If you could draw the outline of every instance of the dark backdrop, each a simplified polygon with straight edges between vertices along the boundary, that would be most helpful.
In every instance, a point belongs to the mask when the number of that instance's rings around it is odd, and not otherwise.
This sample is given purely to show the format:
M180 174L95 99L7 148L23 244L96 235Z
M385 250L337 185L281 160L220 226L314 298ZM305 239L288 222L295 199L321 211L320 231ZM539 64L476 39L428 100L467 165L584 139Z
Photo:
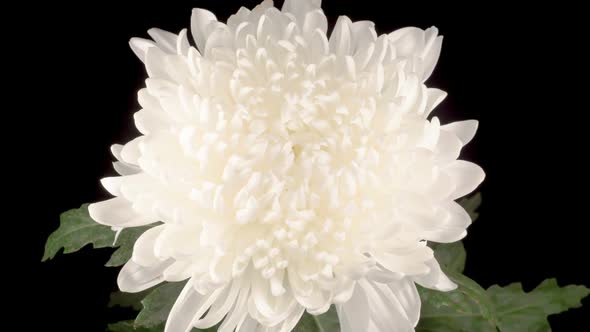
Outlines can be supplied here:
M561 284L590 283L587 253L587 165L584 160L587 149L586 104L587 91L573 80L580 76L585 59L580 45L588 39L574 36L575 10L563 4L534 5L521 8L496 2L492 4L434 5L418 1L360 1L324 0L324 9L333 24L338 15L375 21L380 33L411 25L423 28L435 25L445 37L440 62L428 84L448 91L449 96L436 113L444 122L474 118L480 120L480 129L475 139L465 150L464 157L483 166L488 176L480 189L483 194L481 216L470 228L465 242L468 252L467 274L485 286L521 281L528 290L547 277L557 277ZM107 321L123 317L124 311L107 311L108 293L115 288L116 269L102 267L111 251L88 249L41 264L44 240L58 225L59 212L107 197L97 179L112 174L109 147L112 143L122 143L135 136L131 115L138 110L135 93L143 84L146 71L127 46L132 36L147 36L146 29L157 27L176 32L188 26L192 7L208 8L224 20L242 4L251 7L258 1L196 1L168 2L120 1L116 3L80 1L61 4L30 5L23 20L16 23L27 46L23 52L4 45L5 52L17 51L27 64L19 85L27 94L20 102L26 106L17 110L33 128L19 134L19 154L11 159L23 172L8 176L18 182L22 173L31 183L23 182L15 196L26 207L20 208L18 222L27 228L25 232L5 236L8 241L30 240L20 261L27 268L16 274L29 283L20 292L18 311L37 311L36 318L25 322L31 331L103 331ZM555 331L580 330L584 320L583 310L576 310L551 319ZM7 129L21 129L20 125L10 124Z

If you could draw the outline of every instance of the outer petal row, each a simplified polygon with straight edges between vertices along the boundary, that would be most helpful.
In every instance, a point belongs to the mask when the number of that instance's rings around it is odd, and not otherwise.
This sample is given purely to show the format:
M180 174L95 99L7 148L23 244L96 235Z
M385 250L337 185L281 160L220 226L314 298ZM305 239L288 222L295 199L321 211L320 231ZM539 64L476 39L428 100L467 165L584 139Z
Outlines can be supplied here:
M413 331L418 321L420 312L420 298L413 282L406 279L388 284L384 284L368 281L363 279L358 282L350 301L336 306L338 313L342 332L348 332L363 331L378 332L405 332Z

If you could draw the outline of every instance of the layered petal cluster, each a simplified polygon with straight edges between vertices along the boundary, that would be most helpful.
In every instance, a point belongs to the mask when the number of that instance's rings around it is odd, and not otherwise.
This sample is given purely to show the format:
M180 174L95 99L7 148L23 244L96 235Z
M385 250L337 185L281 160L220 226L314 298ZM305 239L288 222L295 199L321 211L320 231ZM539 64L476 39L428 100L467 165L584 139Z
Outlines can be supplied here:
M184 332L221 323L218 331L291 331L305 311L317 316L335 304L343 331L413 331L419 318L420 301L415 284L445 291L456 287L443 273L426 242L454 242L464 237L471 218L454 200L473 191L485 177L481 167L458 159L461 149L475 135L477 121L464 121L443 125L430 113L446 97L444 91L424 86L439 57L442 40L435 29L406 28L378 36L372 22L339 18L331 34L319 0L287 0L281 11L268 0L251 10L243 8L222 24L210 11L194 9L191 20L192 43L183 29L178 35L157 29L148 31L153 40L133 38L130 46L147 68L146 88L139 91L140 111L135 114L135 124L142 135L124 145L114 145L115 167L120 176L102 179L103 185L115 198L90 205L91 216L99 223L118 229L155 224L136 241L131 260L122 268L118 281L122 291L138 292L164 281L188 281L168 317L166 332Z

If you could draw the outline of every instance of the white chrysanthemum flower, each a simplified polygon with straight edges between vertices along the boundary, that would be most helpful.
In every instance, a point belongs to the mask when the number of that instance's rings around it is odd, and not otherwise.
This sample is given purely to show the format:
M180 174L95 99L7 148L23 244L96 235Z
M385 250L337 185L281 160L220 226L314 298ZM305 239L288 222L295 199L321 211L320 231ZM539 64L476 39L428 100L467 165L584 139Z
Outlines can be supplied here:
M442 272L426 241L453 242L464 237L471 218L454 200L473 191L485 177L480 166L457 159L461 149L475 135L477 121L463 121L441 126L437 117L428 120L429 113L446 97L443 91L424 86L438 60L442 39L435 29L404 28L378 37L372 22L340 17L328 39L327 22L318 0L287 0L280 11L268 0L251 10L242 8L224 24L207 10L194 9L190 27L197 48L191 46L185 29L177 35L157 29L148 31L154 41L134 38L129 44L148 69L147 88L138 91L142 109L134 115L136 126L143 135L122 146L112 146L120 176L103 179L102 183L115 198L89 206L95 221L119 229L161 222L138 238L131 260L124 266L117 281L122 291L138 292L164 281L189 280L169 315L165 332L187 332L193 327L208 328L222 321L219 331L291 331L305 311L317 316L335 303L343 331L413 331L420 314L420 301L415 284L445 291L456 287Z

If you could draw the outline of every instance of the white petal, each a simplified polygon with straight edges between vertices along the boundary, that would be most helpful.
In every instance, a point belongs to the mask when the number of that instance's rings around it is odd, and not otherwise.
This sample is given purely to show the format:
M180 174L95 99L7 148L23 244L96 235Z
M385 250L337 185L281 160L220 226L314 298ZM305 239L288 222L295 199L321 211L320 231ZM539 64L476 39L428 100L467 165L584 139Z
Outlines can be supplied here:
M170 76L167 72L166 67L166 63L165 58L166 54L162 49L155 47L147 49L146 54L145 63L147 72L149 77L154 78L170 79Z
M305 281L302 279L298 269L292 268L287 269L287 275L289 282L289 284L296 298L301 297L306 297L311 295L313 291L313 282L309 281Z
M403 88L404 90L404 97L400 106L400 112L405 113L418 111L426 109L428 100L428 95L427 90L423 84L421 84L419 79L417 75L412 73L412 74L407 75Z
M446 98L447 94L445 91L439 89L433 88L428 88L427 91L427 105L425 109L425 116L427 116Z
M296 310L293 311L283 322L280 327L279 332L289 332L293 330L299 321L303 314L305 310L305 308L301 306Z
M357 67L357 71L360 72L364 70L369 62L374 56L375 49L376 45L374 41L362 47L357 47L354 51L353 58Z
M212 22L218 21L215 15L209 11L199 8L195 8L197 9L193 9L191 19L191 32L198 48L203 54L205 49L205 44L207 40L207 26Z
M281 18L276 16L276 12L271 9L264 13L265 14L260 17L256 25L256 37L258 41L263 42L265 39L270 38L273 40L276 40L280 38L280 32L281 26L277 22ZM230 31L229 35L229 39L232 40L233 36Z
M326 17L321 9L320 9L309 12L305 15L305 19L303 25L303 32L305 35L309 35L313 33L317 28L325 34L327 33L327 29L328 25Z
M247 305L247 301L249 297L250 289L249 285L245 285L242 289L232 309L218 329L218 332L233 332L238 326L237 331L240 331L240 322L242 327L245 320L252 320L257 326L257 322L249 317L248 312ZM244 329L243 331L250 332L254 330L248 329Z
M160 225L149 229L142 234L136 241L133 248L132 259L136 264L143 266L150 266L158 264L161 260L155 256L154 249L154 244L158 237L164 229L166 225Z
M250 22L258 22L261 16L265 14L270 10L273 10L274 7L273 0L265 0L252 9L250 13L248 18Z
M371 68L376 67L383 64L387 50L391 46L386 36L382 35L377 38L374 43L373 43L368 46L373 48L372 52L370 52L370 58L363 60L363 64L359 67L364 68ZM408 85L413 86L418 84L418 82L414 83L411 83Z
M448 224L453 225L457 227L461 227L465 228L471 224L471 218L464 208L456 202L452 201L447 204L447 210L448 216L444 223Z
M155 219L143 216L135 212L130 202L124 198L117 197L102 202L94 203L89 205L89 213L92 219L93 219L98 223L114 227L120 227L124 228L129 227L133 227L147 225L158 221Z
M190 278L193 273L193 263L186 261L177 260L163 272L165 280L172 282L182 281Z
M113 155L118 161L113 163L113 167L119 174L124 176L136 174L142 171L140 168L134 165L122 161L122 151L124 146L120 144L115 144L111 146L111 151Z
M429 241L444 243L449 243L461 240L463 238L467 235L467 228L471 223L471 219L465 210L455 202L451 201L444 206L440 208L438 213L434 215L430 218L430 225L425 225L423 232L423 238Z
M140 158L141 154L139 147L139 145L143 138L144 137L140 136L131 141L124 145L123 149L121 151L121 161L134 165L138 165L138 159Z
M158 284L164 280L162 274L163 270L171 264L173 260L162 261L153 266L147 267L141 266L130 259L121 270L118 277L117 281L120 291L133 293L142 291Z
M142 134L146 135L150 133L153 133L159 130L165 130L171 125L173 121L163 110L159 100L150 94L145 87L138 92L138 102L143 108L134 114L135 125Z
M245 315L242 320L238 324L236 329L235 332L267 332L265 328L259 324L256 320L252 318L248 315ZM225 332L220 329L218 332Z
M202 226L200 224L186 225L179 225L168 223L162 234L155 243L155 255L161 258L180 256L178 257L196 255L201 250L199 246L195 246L194 242L196 238L198 242L200 233L199 232Z
M390 271L380 266L376 266L375 268L371 269L369 273L366 274L366 278L372 281L386 284L400 280L405 276L398 272Z
M457 136L462 143L464 145L468 144L474 137L478 127L478 120L464 120L466 121L461 121L450 123L441 127L442 130L446 131L451 132Z
M285 0L282 8L282 12L289 13L293 14L296 19L298 20L299 24L302 24L305 17L306 13L310 12L316 9L321 9L321 0Z
M451 162L457 159L463 146L462 141L453 134L447 131L444 131L442 127L434 150L436 154L437 159L442 163L446 163Z
M157 113L162 110L159 100L157 98L150 94L147 88L144 88L138 91L138 101L141 107Z
M424 130L422 139L420 143L419 142L419 147L423 147L430 150L433 150L439 140L440 132L440 122L438 118L434 117L430 122L426 121L424 124Z
M324 56L328 54L329 50L329 42L325 33L319 30L315 30L311 38L310 46L311 54L311 61L320 61Z
M421 302L417 288L413 281L407 278L399 281L393 282L388 284L388 286L392 291L394 295L397 299L403 308L406 316L414 327L416 326L419 320L420 314Z
M348 17L344 16L340 16L337 21L333 31L329 39L330 51L335 54L340 56L349 55L351 51L352 25L352 21Z
M117 161L119 162L113 162L113 166L116 172L122 176L133 175L138 173L142 170L136 166L131 165L123 162Z
M150 133L155 132L159 130L165 130L170 124L169 118L165 117L163 113L157 113L151 110L146 109L142 109L134 114L134 118L135 124L137 128L142 134L146 135Z
M227 23L228 27L235 31L238 26L243 23L248 21L248 15L249 15L251 11L245 7L241 7L236 13L232 15L228 18Z
M425 35L426 43L423 53L421 56L423 60L423 81L427 80L431 75L438 61L441 52L443 37L441 36L437 36L438 32L438 28L432 27L425 31Z
M485 177L485 173L481 167L471 162L460 160L456 160L443 169L450 176L451 176L456 186L455 190L451 196L452 201L468 194L478 187Z
M404 308L395 295L396 287L390 287L387 285L371 282L361 278L359 284L365 292L368 299L368 304L370 311L370 319L376 329L370 329L376 332L407 332L414 331L413 324L408 317L407 310L413 318L416 314L416 308L419 316L419 307Z
M430 268L430 272L424 275L420 276L416 276L412 277L414 281L424 287L437 290L444 291L448 291L453 290L458 286L450 280L444 273L441 269L439 264L435 258L426 263Z
M422 274L428 271L428 267L424 263L433 257L433 252L428 246L417 245L413 248L411 247L407 248L393 249L389 252L378 252L372 253L376 260L384 267L390 271L401 273L405 275L413 275Z
M320 314L328 310L331 303L331 298L327 292L321 290L316 287L309 295L305 296L295 293L295 297L299 303L307 308L308 312L315 314Z
M351 298L354 291L355 283L354 281L348 279L346 280L342 280L342 281L341 285L340 285L334 289L334 293L332 301L334 304L338 304L346 302Z
M213 302L218 299L219 294L225 289L223 288L217 289L208 294L203 295L196 291L191 281L189 280L176 300L168 317L165 327L165 332L188 332L192 330L194 321L198 320L209 308Z
M227 26L223 24L218 24L218 26L212 29L207 39L205 46L204 54L210 55L213 50L217 48L231 48L233 45L233 39L234 41L233 35Z
M170 54L176 54L176 48L178 36L170 32L166 31L156 28L148 29L148 33L156 42L160 49Z
M145 58L147 50L152 47L156 47L155 43L149 40L140 38L131 38L129 42L129 44L132 50L141 61L145 63Z
M275 297L271 294L268 281L260 276L256 276L252 281L252 292L248 302L248 311L250 315L263 325L268 326L273 326L282 322L300 306L294 298L293 296L288 296L286 295Z
M442 243L451 243L463 239L467 234L466 228L471 224L471 219L469 215L458 203L452 201L449 202L444 210L444 216L437 215L436 218L439 218L438 228L434 230L429 230L424 234L424 238L430 241Z
M121 159L121 152L123 148L123 145L119 144L112 144L110 150L111 148L111 152L116 159L120 161Z
M147 90L149 94L157 98L165 98L176 97L176 94L179 88L177 84L168 80L164 79L156 78L147 78L145 82L146 84Z
M348 302L336 306L341 328L341 332L349 332L368 331L368 328L370 320L369 302L365 293L361 286L357 284L355 288L352 296Z
M241 280L235 280L229 288L220 295L218 300L213 304L205 316L194 323L194 327L201 329L206 329L211 327L215 325L223 319L230 310L235 303L243 284Z
M352 51L355 56L358 52L367 48L370 44L375 42L378 37L375 30L374 23L370 21L357 21L352 24L352 41L353 39Z
M103 186L111 195L116 196L121 196L120 187L123 181L123 177L117 176L119 177L110 177L104 178L100 180Z
M422 50L424 46L424 30L414 27L406 27L397 30L389 34L389 39L394 43L396 50L398 56L405 57L413 57L411 56L419 57Z
M188 40L187 33L187 29L182 29L184 30L181 30L178 36L176 43L176 51L178 55L187 56L190 48L190 44Z

